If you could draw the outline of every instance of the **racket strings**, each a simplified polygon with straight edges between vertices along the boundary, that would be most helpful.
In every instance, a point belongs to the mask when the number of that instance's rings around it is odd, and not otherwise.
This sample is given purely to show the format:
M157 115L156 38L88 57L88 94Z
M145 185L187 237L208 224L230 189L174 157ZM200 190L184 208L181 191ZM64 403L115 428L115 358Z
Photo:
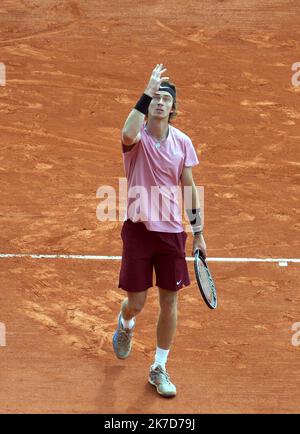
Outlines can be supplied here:
M211 302L215 299L214 292L213 287L214 289L214 284L209 272L200 259L198 259L197 262L198 269L202 285L203 290L209 302Z

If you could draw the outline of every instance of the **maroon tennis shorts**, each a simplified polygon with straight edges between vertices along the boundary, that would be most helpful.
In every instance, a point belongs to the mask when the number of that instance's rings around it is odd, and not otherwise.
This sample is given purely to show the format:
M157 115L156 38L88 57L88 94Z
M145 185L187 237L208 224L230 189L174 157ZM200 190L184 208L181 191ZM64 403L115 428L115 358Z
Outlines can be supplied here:
M178 233L168 233L164 232L148 231L145 225L141 222L134 223L129 219L123 223L121 234L123 242L122 260L119 278L119 283L118 287L130 292L141 292L153 286L153 268L154 266L156 277L156 286L172 291L176 291L190 284L189 274L185 257L185 246L187 235L185 231Z

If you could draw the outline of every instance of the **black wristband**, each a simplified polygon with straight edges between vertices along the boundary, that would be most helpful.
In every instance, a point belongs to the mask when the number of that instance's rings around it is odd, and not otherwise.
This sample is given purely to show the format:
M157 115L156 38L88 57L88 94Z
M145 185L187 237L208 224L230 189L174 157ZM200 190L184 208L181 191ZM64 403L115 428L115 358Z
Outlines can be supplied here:
M144 93L136 104L134 108L143 114L146 115L148 114L148 108L152 100L152 97Z

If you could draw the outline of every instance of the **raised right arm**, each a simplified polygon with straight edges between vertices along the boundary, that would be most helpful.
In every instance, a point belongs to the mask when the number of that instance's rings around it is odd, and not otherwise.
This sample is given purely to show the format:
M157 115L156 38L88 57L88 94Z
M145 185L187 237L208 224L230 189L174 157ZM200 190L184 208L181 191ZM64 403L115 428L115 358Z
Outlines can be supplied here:
M125 146L129 146L136 143L140 140L140 131L144 122L149 106L154 95L158 90L160 86L161 82L169 79L169 77L162 77L161 79L161 74L166 71L162 64L158 64L154 69L151 76L148 84L142 96L138 102L135 107L130 113L126 121L122 130L122 142Z

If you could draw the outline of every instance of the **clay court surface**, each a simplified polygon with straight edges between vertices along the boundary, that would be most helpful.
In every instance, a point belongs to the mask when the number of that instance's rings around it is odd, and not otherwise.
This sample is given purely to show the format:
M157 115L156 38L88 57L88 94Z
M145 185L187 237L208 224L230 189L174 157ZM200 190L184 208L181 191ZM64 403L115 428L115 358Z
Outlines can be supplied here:
M191 137L201 163L194 171L195 184L205 187L205 236L209 257L280 258L299 258L299 193L300 88L292 85L292 64L300 61L299 0L230 0L113 2L90 0L3 0L0 6L0 62L6 65L6 87L0 87L1 140L0 155L0 253L103 255L121 255L121 222L100 223L96 218L97 188L108 184L118 189L119 178L124 176L120 144L120 130L129 112L144 89L156 63L164 63L178 89L179 115L173 124ZM117 288L120 261L56 259L0 258L0 321L6 325L6 347L0 347L0 412L146 413L299 412L300 347L292 345L292 324L300 321L299 264L293 263L281 268L277 263L239 263L209 262L219 291L219 308L212 313L200 298L193 274L193 264L189 262L192 284L180 291L178 332L168 361L168 369L179 395L170 401L160 398L146 380L155 352L155 329L158 307L156 286L150 289L146 307L138 318L132 355L125 362L116 359L112 350L111 339L124 292ZM191 238L189 234L186 255L191 256Z

